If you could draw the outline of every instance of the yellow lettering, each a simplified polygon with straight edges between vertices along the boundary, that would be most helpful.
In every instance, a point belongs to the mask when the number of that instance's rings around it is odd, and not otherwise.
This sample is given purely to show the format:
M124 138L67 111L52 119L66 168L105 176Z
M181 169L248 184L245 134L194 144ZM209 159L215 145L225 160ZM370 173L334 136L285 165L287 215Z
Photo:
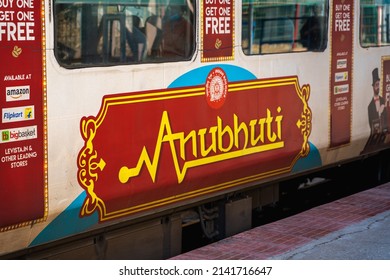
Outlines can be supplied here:
M232 129L228 126L224 126L226 127L222 129L222 120L219 116L218 118L218 149L222 152L227 152L231 150L233 145L233 134ZM225 139L228 144L228 145L225 149L223 146L224 135L226 135Z
M239 136L240 132L242 132L244 137L244 144L242 148L242 149L246 149L248 144L248 129L247 125L243 122L240 123L240 125L238 125L238 118L235 113L234 116L234 132L235 132L234 136L235 136L234 140L235 146L237 149L240 148L240 143Z
M211 127L209 130L210 133L212 138L211 141L211 143L208 149L206 149L206 139L205 135L207 131L207 129L200 129L198 133L200 140L200 149L202 157L206 157L210 152L216 152L216 134L217 128L215 127Z
M186 149L185 148L185 143L186 145L187 141L192 140L192 153L194 157L197 157L198 155L197 150L196 133L193 129L185 138L184 136L184 132L180 133L179 133L181 137L180 138L180 154L182 159L184 160L186 159L186 155L185 153Z
M190 131L186 136L184 132L173 133L167 111L163 111L153 157L150 156L146 147L143 147L136 166L132 168L124 166L119 170L119 179L121 183L127 183L129 179L138 176L143 166L147 169L153 182L155 182L162 146L166 141L169 145L177 177L179 184L183 181L188 169L208 164L281 148L285 147L282 138L282 125L283 115L280 114L282 109L278 107L276 117L272 116L271 110L267 108L265 118L254 119L249 121L249 129L247 123L239 121L239 117L235 114L233 116L233 128L228 125L223 126L223 120L217 116L217 125L206 128ZM192 157L186 155L186 146L191 144ZM180 164L178 155L180 155L181 162ZM179 146L179 152L176 151Z

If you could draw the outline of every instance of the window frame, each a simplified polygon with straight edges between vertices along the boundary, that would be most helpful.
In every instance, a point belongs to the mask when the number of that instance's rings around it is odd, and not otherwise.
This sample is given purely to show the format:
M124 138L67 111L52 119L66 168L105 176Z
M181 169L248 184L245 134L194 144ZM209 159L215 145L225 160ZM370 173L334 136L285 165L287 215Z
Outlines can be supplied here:
M265 55L274 54L286 54L308 52L323 52L328 48L329 34L329 20L330 16L329 13L330 5L328 0L324 0L321 7L322 11L321 22L322 26L319 47L315 49L311 49L308 47L298 46L301 42L299 31L303 25L303 18L309 19L309 15L303 16L297 16L297 11L295 8L294 16L286 17L278 15L262 19L259 20L271 21L288 20L293 23L293 31L290 35L291 41L286 40L285 44L290 44L290 48L285 47L285 51L281 46L280 51L262 51L262 44L261 38L257 39L259 42L259 52L254 52L250 50L251 46L250 40L255 40L248 38L253 37L254 32L250 32L252 36L248 35L244 35L246 30L249 34L249 29L253 29L254 24L249 22L250 16L244 16L244 8L242 8L241 15L241 48L243 53L247 56ZM312 1L312 3L299 3L299 1L282 1L276 6L286 9L292 6L306 7L307 10L312 9L313 3L320 3L320 1ZM252 2L267 3L264 1L248 0L244 0L248 5ZM267 4L270 6L259 7L258 9L275 8L276 5ZM248 19L246 29L244 26L244 19ZM244 42L248 39L248 43Z
M362 48L377 48L390 46L390 3L367 3L363 0L359 1L359 43ZM363 16L369 13L363 12L363 8L370 9L376 9L376 11L372 11L371 15L374 17L377 16L376 21L377 24L374 28L374 24L371 28L376 30L375 34L364 31L367 30L366 26L364 22L370 22L368 17ZM380 5L386 6L388 11L387 15L383 16L383 15L378 16L379 12ZM374 37L374 42L364 42L366 39L371 37ZM385 24L379 25L378 17L383 19L382 23L385 22ZM381 41L383 37L387 37L384 39L387 41ZM383 31L383 26L385 26L385 31ZM385 25L387 20L387 26ZM385 36L381 35L385 34Z
M189 50L188 55L184 57L161 57L154 59L150 58L139 61L123 61L119 62L115 61L111 61L105 62L100 60L97 62L74 62L77 60L70 61L68 64L65 59L61 59L61 51L58 46L61 44L58 33L60 24L57 15L59 6L65 2L77 9L81 9L87 5L91 5L96 4L96 7L101 8L105 7L105 8L117 6L119 10L120 4L112 4L113 0L105 0L101 1L91 0L74 1L70 0L53 1L54 25L54 55L60 66L69 69L78 69L96 67L128 66L137 65L169 63L186 62L191 61L196 53L197 35L196 29L198 24L197 17L198 10L197 12L196 6L193 6L191 11L187 9L189 21L191 20L190 24L192 24L191 29L186 29L192 37L189 42L187 41L186 46ZM168 6L164 5L156 6L156 8L162 8L166 10ZM157 0L156 2L164 3L162 2L168 3L168 0ZM148 9L149 5L135 5L138 7L142 6L146 9ZM141 2L144 0L130 0L130 2ZM127 0L118 0L117 3L125 2ZM191 1L193 5L197 5L196 1ZM78 30L83 33L82 26ZM83 59L81 54L79 60ZM80 42L83 40L80 35ZM133 6L131 3L127 7ZM81 49L76 50L81 52ZM89 33L89 30L85 31ZM126 46L127 50L128 46Z

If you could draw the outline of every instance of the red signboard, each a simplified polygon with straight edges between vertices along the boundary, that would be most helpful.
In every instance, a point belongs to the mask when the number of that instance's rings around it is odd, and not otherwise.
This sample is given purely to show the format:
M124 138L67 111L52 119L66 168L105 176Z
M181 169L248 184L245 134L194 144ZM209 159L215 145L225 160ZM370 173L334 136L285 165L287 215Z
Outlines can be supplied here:
M202 50L202 61L206 62L211 61L215 61L232 60L234 53L234 0L201 0L202 10L202 39L201 41L203 45Z
M203 86L189 87L105 96L101 108L97 116L84 117L81 122L81 133L85 143L78 156L79 176L79 184L88 192L81 214L86 215L98 210L100 222L152 209L221 191L240 185L258 181L264 178L288 172L299 158L307 155L309 148L308 138L311 131L311 111L308 105L310 89L308 85L300 87L296 76L269 80L255 80L229 83L224 71L218 67L211 70Z
M354 2L351 0L334 0L332 9L331 55L330 94L330 147L336 147L350 143L351 128L352 76L352 66L353 62L352 55L353 50L354 14Z
M1 199L0 206L0 227L1 231L36 222L44 218L46 211L46 189L45 180L46 176L45 163L46 159L45 152L44 122L45 116L44 58L43 17L43 2L30 0L17 1L13 0L3 0L0 6L0 45L1 49L0 56L2 65L0 69L0 102L1 106L0 141L0 195Z

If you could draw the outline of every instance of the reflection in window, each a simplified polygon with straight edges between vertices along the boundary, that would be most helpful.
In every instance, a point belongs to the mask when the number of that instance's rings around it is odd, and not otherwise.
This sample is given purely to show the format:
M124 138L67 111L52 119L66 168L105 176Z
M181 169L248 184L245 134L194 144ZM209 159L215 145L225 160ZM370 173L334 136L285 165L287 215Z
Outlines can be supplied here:
M390 45L390 27L389 29L390 21L390 1L378 0L362 0L360 3L360 42L363 47Z
M324 0L243 0L242 19L242 47L245 54L250 55L256 54L277 53L299 51L324 51L327 42L328 18L328 1Z
M194 11L193 0L101 0L83 0L79 1L69 0L55 0L55 53L58 60L64 67L80 67L106 65L141 63L189 60L194 50Z

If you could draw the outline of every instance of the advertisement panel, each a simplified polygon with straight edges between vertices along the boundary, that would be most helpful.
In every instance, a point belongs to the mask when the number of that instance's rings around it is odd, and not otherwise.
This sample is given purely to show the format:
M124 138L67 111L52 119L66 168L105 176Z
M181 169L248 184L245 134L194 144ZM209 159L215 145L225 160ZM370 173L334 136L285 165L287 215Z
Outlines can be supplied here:
M386 112L386 116L387 118L386 123L387 133L389 134L390 114L390 56L385 56L387 57L382 57L382 74L381 95L384 100L384 105Z
M43 2L31 0L2 0L0 7L0 44L1 48L0 59L2 65L0 69L0 102L1 108L0 137L0 195L1 199L0 208L0 230L2 231L30 224L44 219L47 211L46 160L45 117L45 80L44 33Z
M331 39L331 63L330 86L330 147L332 148L341 146L350 143L351 137L351 121L352 95L353 91L352 86L353 42L354 23L353 19L354 13L354 2L351 0L336 0L332 2Z
M202 15L201 18L202 22L201 26L202 46L202 62L232 60L234 56L234 0L201 0Z

